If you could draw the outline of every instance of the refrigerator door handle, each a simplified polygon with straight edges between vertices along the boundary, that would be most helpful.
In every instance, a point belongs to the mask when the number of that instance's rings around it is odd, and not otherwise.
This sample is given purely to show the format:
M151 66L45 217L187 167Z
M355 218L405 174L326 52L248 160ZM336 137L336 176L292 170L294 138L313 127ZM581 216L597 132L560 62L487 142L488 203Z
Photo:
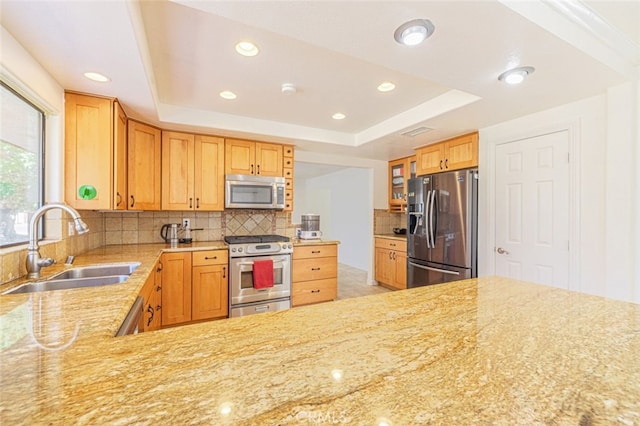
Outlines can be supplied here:
M433 248L431 242L431 223L432 219L431 212L431 203L430 205L431 197L431 190L428 190L425 198L426 204L425 212L426 230L426 236L427 248Z
M452 275L460 275L460 273L456 271L453 271L447 270L431 267L429 267L421 265L411 262L409 262L409 265L421 269L428 270L436 272L439 272Z
M435 203L436 190L432 190L429 194L430 195L429 216L429 235L428 237L430 241L431 248L435 248L435 231L434 229L436 224L434 215Z

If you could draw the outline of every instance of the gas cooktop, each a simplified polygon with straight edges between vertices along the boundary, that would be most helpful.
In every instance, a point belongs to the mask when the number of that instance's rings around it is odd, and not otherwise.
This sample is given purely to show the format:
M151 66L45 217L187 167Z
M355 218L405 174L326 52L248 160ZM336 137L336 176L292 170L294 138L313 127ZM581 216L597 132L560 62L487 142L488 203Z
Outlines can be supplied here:
M282 242L289 242L290 238L284 236L278 235L247 235L245 236L225 236L224 241L228 244L242 244L259 243Z

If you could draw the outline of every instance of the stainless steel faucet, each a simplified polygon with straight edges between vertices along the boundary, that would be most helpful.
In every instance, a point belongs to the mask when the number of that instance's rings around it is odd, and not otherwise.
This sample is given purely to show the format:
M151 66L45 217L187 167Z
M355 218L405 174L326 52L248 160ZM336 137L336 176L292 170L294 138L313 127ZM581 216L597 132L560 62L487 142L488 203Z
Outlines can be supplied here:
M88 226L82 220L78 212L68 205L61 203L50 203L43 206L36 210L31 218L29 225L29 244L26 262L27 278L40 278L40 268L52 265L55 261L50 258L40 258L37 236L38 226L39 219L44 215L46 211L57 208L68 212L72 217L74 221L76 230L79 234L83 234L89 231Z

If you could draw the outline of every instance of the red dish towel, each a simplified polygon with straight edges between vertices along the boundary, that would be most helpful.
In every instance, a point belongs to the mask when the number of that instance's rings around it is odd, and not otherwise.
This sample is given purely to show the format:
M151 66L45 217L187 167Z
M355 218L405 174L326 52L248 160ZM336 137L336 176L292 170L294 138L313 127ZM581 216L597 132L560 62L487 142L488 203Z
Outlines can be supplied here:
M274 283L273 260L261 260L253 262L253 289L260 289L273 287Z

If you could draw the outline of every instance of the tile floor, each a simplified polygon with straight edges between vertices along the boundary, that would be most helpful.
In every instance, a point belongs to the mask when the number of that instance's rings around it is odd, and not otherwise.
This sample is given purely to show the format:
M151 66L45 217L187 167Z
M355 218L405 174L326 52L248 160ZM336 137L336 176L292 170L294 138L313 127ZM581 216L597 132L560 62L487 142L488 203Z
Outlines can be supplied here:
M367 276L367 272L344 264L338 264L338 299L344 299L368 295L384 293L390 291L392 291L380 286L367 284L366 280Z

